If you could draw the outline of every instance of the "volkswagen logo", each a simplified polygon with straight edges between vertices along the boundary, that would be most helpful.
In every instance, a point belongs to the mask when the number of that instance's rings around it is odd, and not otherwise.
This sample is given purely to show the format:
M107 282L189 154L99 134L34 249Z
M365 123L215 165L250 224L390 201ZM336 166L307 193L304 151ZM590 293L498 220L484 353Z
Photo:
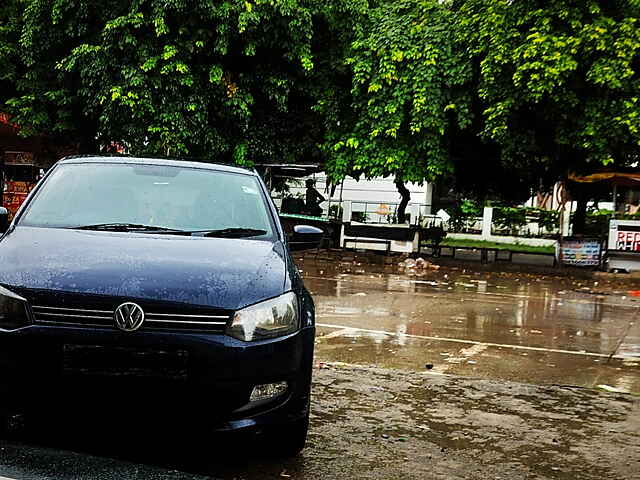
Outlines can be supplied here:
M145 317L143 309L138 305L132 302L128 302L121 305L115 310L114 317L115 326L119 329L126 332L132 332L138 330L143 324Z

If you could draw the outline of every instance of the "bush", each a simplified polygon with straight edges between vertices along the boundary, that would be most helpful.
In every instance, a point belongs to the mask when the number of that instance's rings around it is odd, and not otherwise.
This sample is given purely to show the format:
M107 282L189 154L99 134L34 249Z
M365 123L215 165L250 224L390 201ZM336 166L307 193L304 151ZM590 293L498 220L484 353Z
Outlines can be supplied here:
M505 231L512 235L517 235L521 229L528 224L525 208L511 207L495 207L493 211L493 222L497 227L498 230Z
M472 200L465 199L458 203L447 212L451 217L448 223L449 230L456 232L470 231L477 218L482 216L483 206L479 203Z
M585 235L599 237L604 237L608 236L609 228L609 222L611 219L628 220L640 220L640 213L630 214L617 213L610 210L601 210L588 210L585 223ZM573 216L572 214L571 222L573 222Z
M494 223L499 231L506 232L511 235L522 235L531 236L543 234L543 230L549 233L556 233L559 229L559 222L560 216L559 212L530 207L495 207L493 217ZM536 223L538 226L538 232L532 232L527 228L530 223ZM526 228L525 232L521 231Z
M559 230L560 226L560 213L557 211L540 209L538 208L531 208L526 210L532 214L538 216L538 225L543 228L548 232L553 232Z

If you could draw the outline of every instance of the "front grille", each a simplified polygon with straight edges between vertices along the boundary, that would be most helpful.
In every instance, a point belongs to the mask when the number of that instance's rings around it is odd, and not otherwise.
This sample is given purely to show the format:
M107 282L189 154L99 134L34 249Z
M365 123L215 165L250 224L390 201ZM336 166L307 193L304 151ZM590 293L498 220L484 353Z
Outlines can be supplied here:
M106 327L114 325L113 315L114 311L102 310L94 310L71 308L66 308L47 306L40 306L32 305L35 323L48 324L81 325L92 326L101 326Z
M177 314L171 313L150 313L145 314L145 325L149 324L150 328L161 329L172 329L177 328L183 330L207 330L224 331L230 318L228 315Z
M163 330L202 331L219 333L224 331L230 318L229 314L214 315L201 313L193 314L171 313L162 313L149 310L145 309L145 320L140 330ZM32 309L34 316L34 321L38 324L51 325L88 326L108 328L114 328L114 310L109 310L59 307L55 306L33 305Z

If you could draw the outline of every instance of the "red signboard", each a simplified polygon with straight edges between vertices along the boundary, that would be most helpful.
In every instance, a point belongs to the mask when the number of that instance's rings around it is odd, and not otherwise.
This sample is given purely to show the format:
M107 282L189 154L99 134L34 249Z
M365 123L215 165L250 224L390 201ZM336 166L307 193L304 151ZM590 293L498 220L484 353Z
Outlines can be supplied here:
M616 240L616 250L629 251L640 251L640 232L632 231L628 231L618 230ZM624 226L619 226L619 228L624 228Z
M31 190L36 185L33 183L12 181L8 181L5 183L4 202L3 206L9 211L9 218L12 219L15 214L25 200Z

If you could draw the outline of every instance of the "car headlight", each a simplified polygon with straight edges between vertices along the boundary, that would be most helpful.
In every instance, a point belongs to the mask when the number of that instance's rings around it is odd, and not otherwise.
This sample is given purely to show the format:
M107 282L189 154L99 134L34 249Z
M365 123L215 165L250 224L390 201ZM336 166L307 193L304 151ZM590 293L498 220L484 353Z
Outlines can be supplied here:
M0 330L14 330L20 328L29 324L29 317L27 307L27 300L0 286Z
M276 298L262 302L240 310L235 313L232 324L227 329L227 334L235 338L245 341L251 341L282 336L296 331L299 326L297 297L292 291Z

